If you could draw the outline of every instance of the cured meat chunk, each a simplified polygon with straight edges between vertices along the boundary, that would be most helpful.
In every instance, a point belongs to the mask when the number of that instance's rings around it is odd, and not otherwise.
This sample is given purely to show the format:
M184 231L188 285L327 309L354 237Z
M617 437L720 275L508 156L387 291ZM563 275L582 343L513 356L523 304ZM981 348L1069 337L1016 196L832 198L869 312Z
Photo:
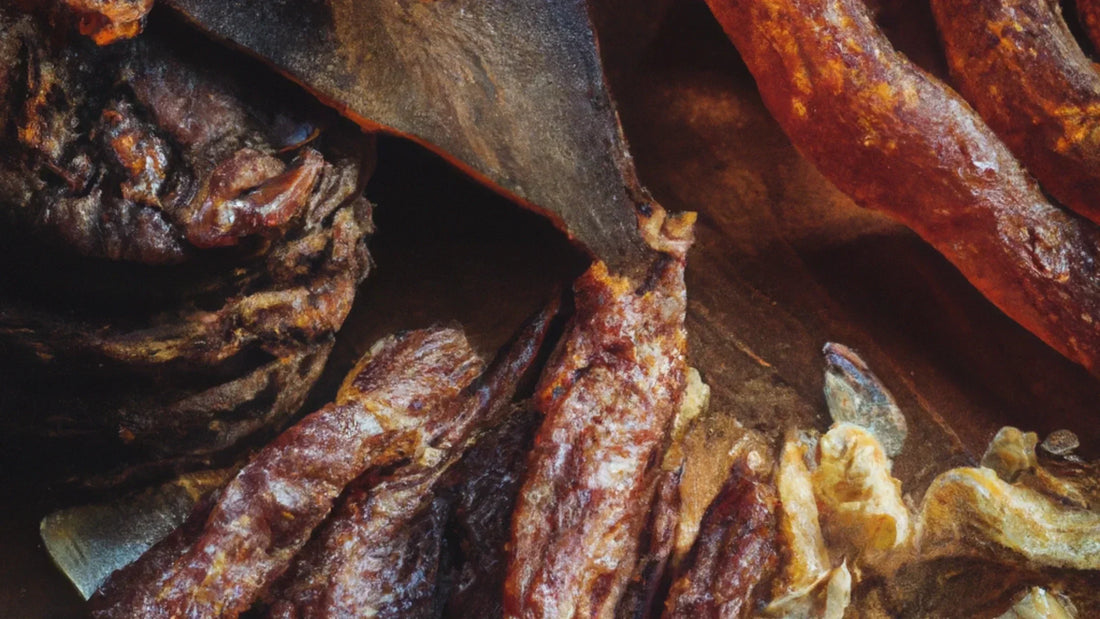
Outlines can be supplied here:
M660 470L660 461L673 420L683 396L686 372L684 260L682 256L662 256L641 285L611 274L602 263L597 263L575 283L575 316L536 391L535 405L546 417L537 434L515 512L507 578L504 591L504 610L507 617L611 617L637 563L638 546Z
M914 230L952 262L973 285L1004 312L1067 357L1100 374L1100 266L1100 228L1050 203L1009 151L969 105L945 85L917 67L894 48L870 18L863 0L708 0L709 5L754 76L764 102L794 144L835 185L861 205L888 213Z
M414 455L426 447L425 427L478 375L482 364L459 330L437 328L394 335L378 342L346 379L333 403L303 419L259 452L221 492L207 514L197 510L184 529L196 531L188 540L175 535L111 577L92 599L94 617L234 617L249 607L263 589L287 569L293 556L305 545L315 527L323 521L346 485L369 469Z

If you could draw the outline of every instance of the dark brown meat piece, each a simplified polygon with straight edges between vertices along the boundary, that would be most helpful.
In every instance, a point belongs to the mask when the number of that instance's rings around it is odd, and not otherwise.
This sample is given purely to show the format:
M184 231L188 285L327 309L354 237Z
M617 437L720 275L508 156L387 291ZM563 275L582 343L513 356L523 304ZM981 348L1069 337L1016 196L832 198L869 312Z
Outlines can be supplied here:
M697 538L670 590L664 614L666 618L719 618L728 619L754 616L757 591L770 580L778 564L778 545L776 537L776 493L768 481L749 469L743 460L735 464L728 479L704 515Z
M149 36L100 49L79 37L62 46L40 20L0 8L0 254L11 267L0 274L0 374L14 378L0 386L0 407L21 413L0 418L3 432L97 441L117 454L120 442L130 447L127 458L203 458L278 425L299 407L320 371L371 263L366 250L373 208L361 195L373 154L373 143L342 126L330 133L317 131L333 117L292 89L202 45L190 45L183 32L149 32Z
M444 609L444 617L477 617L483 619L498 619L503 616L502 593L507 567L506 545L511 535L510 520L526 468L527 455L541 417L533 409L523 408L512 413L506 421L471 448L456 467L453 475L460 481L456 491L456 501L453 527L456 531L457 558L452 589Z
M1100 47L1100 1L1096 0L1076 0L1076 7L1078 18L1088 37L1095 47Z
M1095 222L1100 222L1100 74L1078 45L1062 16L1059 4L1050 0L935 0L931 3L945 47L952 78L962 95L969 101L1049 193L1069 208Z
M271 616L289 618L346 616L427 617L433 611L442 528L435 512L439 508L434 498L444 483L443 477L479 435L502 422L510 411L517 386L534 363L558 307L555 303L528 322L511 345L501 353L486 373L439 413L428 418L419 432L430 449L407 465L403 465L379 483L369 478L357 481L356 486L296 560L285 580L273 587ZM420 530L415 536L408 529L413 525ZM436 539L429 542L422 537L432 534Z
M426 448L428 423L480 372L481 363L460 331L436 328L392 336L377 343L347 378L333 403L303 419L261 450L222 491L208 514L194 513L202 525L187 524L198 533L184 543L169 537L170 553L157 546L136 562L112 575L91 601L94 617L234 617L249 607L262 590L278 578L329 512L343 487L369 469L415 454Z
M680 487L683 471L680 466L674 470L664 470L660 474L641 541L637 553L638 559L629 582L615 612L615 616L620 619L645 619L655 615L655 607L667 588L666 569L675 545L677 529L680 519L681 500Z
M862 206L882 210L906 224L947 257L991 302L1058 351L1096 373L1100 373L1100 275L1100 232L1094 225L1051 204L996 136L959 96L897 52L871 20L862 0L711 0L707 1L754 76L764 102L794 144L828 179Z
M683 395L686 371L684 260L682 255L659 258L643 285L610 274L602 263L597 263L575 283L575 316L536 391L535 405L546 417L536 437L513 519L513 530L504 595L505 617L611 617L637 563L638 545L660 469L659 463L670 427Z

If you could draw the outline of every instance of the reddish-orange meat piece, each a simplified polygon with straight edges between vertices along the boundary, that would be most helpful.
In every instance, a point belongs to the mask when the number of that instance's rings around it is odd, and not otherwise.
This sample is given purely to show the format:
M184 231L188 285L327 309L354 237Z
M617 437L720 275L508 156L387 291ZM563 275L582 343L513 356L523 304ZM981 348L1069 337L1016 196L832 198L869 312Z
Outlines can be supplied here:
M196 533L188 540L184 534L173 536L124 569L115 573L92 599L94 617L234 617L250 607L261 591L286 570L295 554L305 545L315 527L326 517L343 487L369 469L404 458L425 447L427 422L477 376L482 364L460 331L438 328L406 333L381 340L348 376L334 403L304 418L259 452L221 492L207 515L198 511L184 528Z
M992 131L959 96L897 52L871 20L862 0L707 0L755 78L764 101L796 147L836 185L863 206L884 211L906 224L941 252L995 305L1057 350L1096 373L1100 373L1100 231L1096 226L1051 204Z
M932 0L932 6L944 43L952 77L961 94L972 104L1051 195L1070 208L1093 221L1100 222L1100 75L1078 44L1062 18L1058 4L1047 0Z
M596 264L575 283L576 314L536 391L535 405L546 417L537 434L513 520L513 531L504 596L504 612L507 617L611 617L636 566L640 539L660 469L659 464L671 422L682 400L686 375L684 318L686 301L683 256L661 258L641 286L610 274L602 263Z

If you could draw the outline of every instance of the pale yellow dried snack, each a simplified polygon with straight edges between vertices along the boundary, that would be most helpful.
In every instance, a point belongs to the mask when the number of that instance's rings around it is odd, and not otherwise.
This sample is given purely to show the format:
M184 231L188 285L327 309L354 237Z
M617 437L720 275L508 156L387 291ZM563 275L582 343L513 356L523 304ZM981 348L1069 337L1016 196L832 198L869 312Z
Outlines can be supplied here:
M863 427L841 422L818 441L818 465L812 474L813 489L825 533L830 547L848 551L861 563L872 564L883 559L885 553L905 545L911 536L910 515L901 497L901 484L891 473L891 464L878 440Z

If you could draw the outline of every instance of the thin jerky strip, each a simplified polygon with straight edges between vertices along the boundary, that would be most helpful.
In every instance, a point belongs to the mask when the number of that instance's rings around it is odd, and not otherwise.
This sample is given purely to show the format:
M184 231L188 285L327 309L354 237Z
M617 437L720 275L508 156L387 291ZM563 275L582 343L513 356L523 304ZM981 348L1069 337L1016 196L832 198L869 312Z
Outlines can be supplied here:
M670 426L682 400L686 374L684 316L687 302L683 278L684 260L681 256L660 258L651 271L649 280L640 288L627 279L611 275L603 263L597 263L575 283L576 312L564 342L543 377L535 397L536 406L546 417L538 432L514 516L509 568L504 591L504 608L506 617L611 617L637 562L637 551Z
M331 508L337 496L347 484L368 469L397 459L424 445L419 428L476 377L482 364L460 331L439 328L411 332L383 339L362 359L341 388L336 401L303 419L258 453L224 489L207 517L196 513L202 524L197 535L179 548L170 560L156 547L130 566L115 573L92 599L94 617L235 617L249 607L260 591L281 574Z
M1057 350L1096 374L1100 372L1100 305L1100 231L1094 225L1050 204L1004 145L961 98L895 50L871 20L861 0L707 0L755 78L764 102L792 141L821 172L859 204L884 211L906 224L941 252L996 306Z
M670 590L664 615L666 619L693 618L738 618L751 617L755 608L755 593L761 584L767 582L775 571L778 560L776 529L776 493L769 483L754 472L742 460L735 464L729 477L703 518L697 539L686 559L684 571L677 577Z
M412 617L430 616L433 608L442 525L425 529L426 523L435 522L433 502L443 476L482 432L499 424L511 410L517 387L537 358L559 305L556 301L529 321L483 375L441 413L425 421L423 433L431 447L422 458L400 467L377 486L369 479L361 480L295 562L286 579L274 588L271 616L284 618L345 616ZM408 537L407 528L416 525L422 534L437 536L433 543Z
M524 408L516 411L499 427L475 445L463 458L454 471L455 477L461 480L456 492L454 523L460 557L455 568L454 584L444 611L444 617L476 617L480 619L498 619L503 616L502 592L507 566L506 545L511 536L510 519L526 469L527 456L541 417L532 409Z
M1060 6L1053 0L932 0L932 6L940 31L952 77L961 94L973 105L1048 192L1066 206L1093 221L1100 222L1100 75L1077 43L1062 16Z

